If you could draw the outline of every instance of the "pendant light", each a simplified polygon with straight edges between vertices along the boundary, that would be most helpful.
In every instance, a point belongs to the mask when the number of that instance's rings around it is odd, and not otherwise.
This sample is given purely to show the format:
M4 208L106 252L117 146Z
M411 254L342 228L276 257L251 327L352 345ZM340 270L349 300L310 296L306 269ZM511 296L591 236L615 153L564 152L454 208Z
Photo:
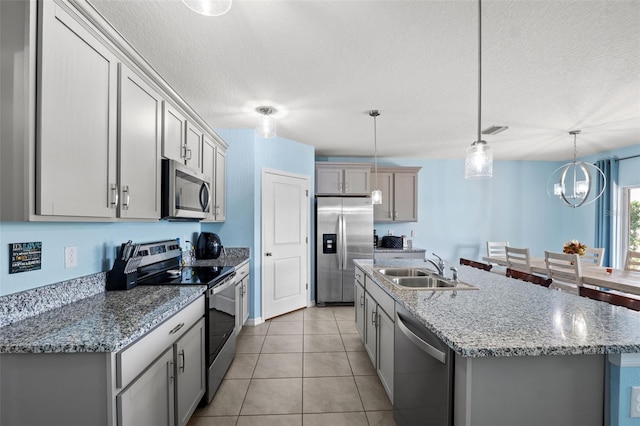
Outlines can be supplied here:
M549 195L558 197L565 205L576 208L593 202L603 195L606 185L606 179L603 171L593 164L577 161L577 147L576 143L577 135L581 133L580 129L568 132L573 136L573 161L565 164L556 169L551 175L547 182L547 191ZM601 191L595 195L593 186L597 180L601 181Z
M382 204L382 192L379 188L377 164L377 132L376 119L381 113L377 110L370 110L369 114L374 120L374 159L375 177L376 189L372 191L371 196L372 204L377 205Z
M268 106L260 106L255 110L262 115L260 122L256 129L258 135L263 138L272 138L276 137L276 132L277 124L275 118L271 115L277 112L275 108Z
M482 86L481 45L482 35L481 18L482 14L481 9L481 0L478 0L478 109L477 138L466 151L465 162L465 179L480 179L491 178L493 174L493 155L490 147L485 141L481 139L481 100Z
M207 16L220 16L228 12L231 8L232 0L182 0L184 4L197 13Z

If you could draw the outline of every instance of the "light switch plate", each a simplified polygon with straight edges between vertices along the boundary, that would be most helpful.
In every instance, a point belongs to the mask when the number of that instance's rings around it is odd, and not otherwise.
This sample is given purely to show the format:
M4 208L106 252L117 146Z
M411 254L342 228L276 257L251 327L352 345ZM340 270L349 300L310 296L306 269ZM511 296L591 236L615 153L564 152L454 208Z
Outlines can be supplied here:
M632 387L631 390L631 402L630 417L636 418L640 417L640 387Z
M73 246L69 247L65 247L65 268L71 268L76 267L78 266L77 259L77 247Z

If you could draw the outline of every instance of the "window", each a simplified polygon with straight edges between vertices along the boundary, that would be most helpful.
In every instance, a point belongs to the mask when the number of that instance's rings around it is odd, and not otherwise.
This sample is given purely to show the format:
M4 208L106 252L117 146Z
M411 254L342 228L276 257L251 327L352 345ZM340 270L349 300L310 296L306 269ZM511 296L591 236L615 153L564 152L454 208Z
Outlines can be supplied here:
M635 187L630 187L622 188L621 206L622 210L621 220L620 251L620 260L619 264L623 264L627 251L632 250L636 251L640 250L640 186Z

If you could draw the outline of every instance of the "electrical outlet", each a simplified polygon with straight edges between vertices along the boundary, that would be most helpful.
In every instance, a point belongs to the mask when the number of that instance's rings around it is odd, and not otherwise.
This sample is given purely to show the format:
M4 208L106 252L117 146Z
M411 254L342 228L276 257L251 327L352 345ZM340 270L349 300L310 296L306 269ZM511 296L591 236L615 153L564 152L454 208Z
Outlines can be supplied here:
M640 417L640 387L632 387L631 392L630 417L636 418Z
M415 230L411 230L411 237L415 237L416 236L416 232Z
M393 236L393 230L388 230L388 236Z
M73 246L69 247L65 247L65 268L71 268L76 267L78 266L77 253L77 247Z

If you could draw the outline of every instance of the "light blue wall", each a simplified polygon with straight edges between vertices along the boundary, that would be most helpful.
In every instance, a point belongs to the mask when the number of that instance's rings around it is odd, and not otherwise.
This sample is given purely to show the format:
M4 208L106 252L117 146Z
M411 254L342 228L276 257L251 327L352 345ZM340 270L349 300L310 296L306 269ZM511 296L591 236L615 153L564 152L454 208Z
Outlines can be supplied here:
M251 251L251 267L250 318L258 318L262 316L261 305L262 287L261 270L262 266L260 254L262 229L261 220L262 174L263 168L277 170L309 177L310 193L310 230L313 235L314 223L314 212L312 203L315 184L314 148L297 142L278 137L271 139L256 138L254 130L249 129L216 129L217 133L229 144L227 159L227 190L235 199L228 199L227 210L227 221L223 224L202 224L202 231L217 232L225 246L249 247ZM314 282L315 270L312 251L311 262L311 295L315 294ZM313 248L313 237L310 244Z
M170 238L191 239L196 238L200 230L200 225L195 222L170 222L163 221L151 223L43 223L4 222L0 223L0 296L26 290L57 282L110 270L114 259L117 247L130 239L136 242L147 242ZM8 245L12 243L42 241L42 265L40 270L13 274L9 274L9 252ZM64 247L76 246L78 250L78 267L64 269Z
M631 388L640 386L640 367L622 367L612 363L608 363L610 381L610 396L609 400L611 404L609 416L611 426L640 426L640 418L630 418L631 398Z

